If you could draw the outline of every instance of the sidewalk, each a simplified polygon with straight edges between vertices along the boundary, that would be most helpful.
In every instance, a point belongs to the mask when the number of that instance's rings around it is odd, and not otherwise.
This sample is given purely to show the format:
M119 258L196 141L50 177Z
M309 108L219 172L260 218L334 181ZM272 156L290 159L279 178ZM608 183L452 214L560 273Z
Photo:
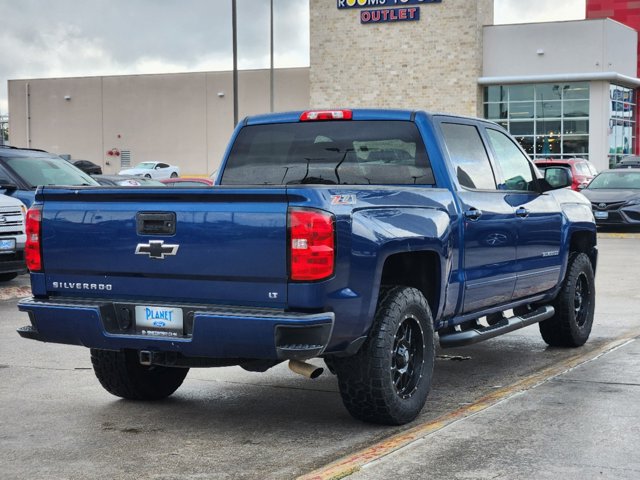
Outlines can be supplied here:
M532 389L505 400L477 414L454 423L362 468L359 472L349 475L348 480L385 480L390 478L415 479L577 479L640 479L640 338Z

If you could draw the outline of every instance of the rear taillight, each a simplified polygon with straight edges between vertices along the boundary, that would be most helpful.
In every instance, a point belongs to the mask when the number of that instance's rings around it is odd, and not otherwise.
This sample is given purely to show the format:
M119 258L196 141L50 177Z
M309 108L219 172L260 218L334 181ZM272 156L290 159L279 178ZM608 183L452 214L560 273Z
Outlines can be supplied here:
M28 269L32 272L37 272L42 270L41 239L41 231L42 209L42 205L33 205L28 211L26 217L26 232L25 255L26 262Z
M316 111L306 111L301 114L300 121L312 121L335 120L352 120L352 110L318 110Z
M290 279L296 281L318 281L329 277L334 273L335 250L335 224L333 215L324 211L308 209L289 209L290 264Z

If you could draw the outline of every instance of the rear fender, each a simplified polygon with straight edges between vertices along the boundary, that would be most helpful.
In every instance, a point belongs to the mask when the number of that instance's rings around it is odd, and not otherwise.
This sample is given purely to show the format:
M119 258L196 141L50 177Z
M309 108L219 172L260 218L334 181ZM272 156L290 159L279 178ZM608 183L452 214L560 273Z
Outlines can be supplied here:
M447 291L445 284L452 270L454 250L452 243L451 225L449 216L446 212L429 208L417 208L395 207L368 209L354 212L352 218L351 285L355 285L363 295L363 315L360 334L365 334L370 328L375 312L384 268L387 260L394 255L415 252L433 252L439 259L438 293L437 304L438 311L434 311L435 318L439 318L442 309L445 304Z

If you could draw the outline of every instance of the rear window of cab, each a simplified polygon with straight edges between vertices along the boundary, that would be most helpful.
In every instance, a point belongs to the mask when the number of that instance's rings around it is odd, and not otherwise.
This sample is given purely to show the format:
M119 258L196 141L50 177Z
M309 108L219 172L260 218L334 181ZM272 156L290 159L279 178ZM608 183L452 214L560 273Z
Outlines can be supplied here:
M243 127L232 147L220 184L225 185L292 185L297 184L376 185L409 184L434 185L434 178L424 144L415 123L407 121L328 121L257 125Z

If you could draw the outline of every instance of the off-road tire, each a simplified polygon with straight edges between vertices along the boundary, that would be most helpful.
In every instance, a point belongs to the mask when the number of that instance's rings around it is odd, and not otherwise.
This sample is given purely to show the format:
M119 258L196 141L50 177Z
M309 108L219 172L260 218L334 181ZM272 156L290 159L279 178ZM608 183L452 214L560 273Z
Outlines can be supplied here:
M138 352L134 350L114 351L91 349L91 360L95 374L103 387L113 395L127 399L136 400L158 400L166 398L176 391L183 382L188 372L189 368L174 368L159 366L144 366L139 363Z
M540 332L545 342L550 346L565 347L580 347L588 340L592 328L595 306L595 279L591 262L587 254L574 252L570 254L566 276L562 288L552 303L555 310L554 316L539 323Z
M435 358L435 352L433 318L427 301L418 289L406 287L388 287L381 289L375 317L367 339L356 355L343 358L336 357L333 361L338 378L339 387L344 405L354 418L368 422L391 425L400 425L413 421L422 409L430 389Z
M0 282L6 282L15 279L18 275L18 273L14 272L10 273L8 273L0 274Z
M324 357L323 360L328 369L331 374L336 375L335 360L333 357Z

